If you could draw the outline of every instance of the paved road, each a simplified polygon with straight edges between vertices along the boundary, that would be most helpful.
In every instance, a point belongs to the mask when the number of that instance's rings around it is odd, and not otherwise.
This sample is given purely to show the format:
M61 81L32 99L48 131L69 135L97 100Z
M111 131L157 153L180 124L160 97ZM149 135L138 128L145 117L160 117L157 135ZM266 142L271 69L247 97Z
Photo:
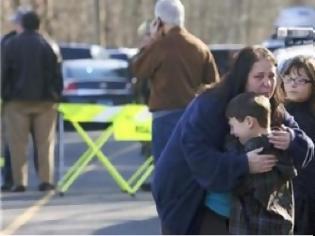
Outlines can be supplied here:
M31 165L30 168L30 178L28 191L24 193L5 193L1 195L2 203L2 228L4 233L45 235L50 234L104 234L102 235L111 234L115 235L124 234L142 235L159 234L159 224L151 193L142 192L140 191L133 197L121 192L112 179L96 159L95 159L63 197L58 195L46 196L42 193L37 191L38 180ZM144 160L140 153L140 144L135 142L115 142L111 140L103 147L103 151L107 154L118 169L125 177L130 176L134 169ZM74 161L78 155L84 151L86 147L75 133L71 132L65 134L65 166L70 166ZM100 132L89 132L92 138L96 138Z

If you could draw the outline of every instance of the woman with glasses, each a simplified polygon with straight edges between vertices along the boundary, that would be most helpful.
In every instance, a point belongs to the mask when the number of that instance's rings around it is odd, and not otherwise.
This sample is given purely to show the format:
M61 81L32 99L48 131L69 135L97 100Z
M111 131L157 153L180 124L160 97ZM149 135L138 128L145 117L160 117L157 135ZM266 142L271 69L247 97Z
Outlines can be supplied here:
M283 85L286 95L286 101L287 99L286 107L291 116L292 114L302 130L315 142L315 58L304 56L297 56L286 63L282 71ZM313 160L306 168L301 169L294 181L295 207L295 234L308 234L315 235L315 181L313 181L315 177L315 161Z

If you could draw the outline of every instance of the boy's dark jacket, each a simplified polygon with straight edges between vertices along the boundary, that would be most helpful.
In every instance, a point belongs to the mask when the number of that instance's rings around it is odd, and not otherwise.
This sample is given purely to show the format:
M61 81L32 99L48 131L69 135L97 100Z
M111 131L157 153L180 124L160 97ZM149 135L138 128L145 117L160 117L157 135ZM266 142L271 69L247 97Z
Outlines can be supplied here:
M261 205L272 212L271 205L273 201L272 193L281 186L289 180L292 180L296 175L296 171L294 167L292 158L282 151L275 149L271 143L269 143L267 136L263 135L263 136L253 138L249 140L245 143L242 151L246 153L258 148L263 148L262 154L274 154L278 158L278 162L271 172L264 173L258 174L254 174L245 177L243 181L242 180L240 184L235 190L237 195L241 195L251 193L253 193L255 198L259 201ZM232 151L231 148L236 149L230 146L227 150ZM235 143L233 145L239 145L241 144Z
M225 109L227 102L223 100L217 92L219 90L211 90L201 94L192 101L181 118L176 127L156 166L153 180L152 191L156 204L158 213L161 220L162 227L164 227L174 234L198 234L199 223L198 210L204 206L204 197L207 190L215 192L223 192L230 191L236 186L241 178L247 175L249 171L247 159L246 155L236 155L229 153L224 153L224 143L225 137L228 133L228 124L225 118ZM314 146L311 140L298 127L292 116L286 113L284 119L284 124L292 129L294 133L294 139L290 145L289 150L294 160L295 166L299 168L306 165L313 157L314 153Z
M246 177L234 191L231 213L230 224L230 234L292 234L294 222L294 205L292 184L292 180L296 175L296 171L294 167L292 158L285 152L275 149L268 139L267 135L263 135L249 140L243 145L240 145L239 142L233 142L227 143L227 149L230 151L248 152L258 148L263 148L262 154L274 154L278 159L276 166L269 172L258 174L252 174Z

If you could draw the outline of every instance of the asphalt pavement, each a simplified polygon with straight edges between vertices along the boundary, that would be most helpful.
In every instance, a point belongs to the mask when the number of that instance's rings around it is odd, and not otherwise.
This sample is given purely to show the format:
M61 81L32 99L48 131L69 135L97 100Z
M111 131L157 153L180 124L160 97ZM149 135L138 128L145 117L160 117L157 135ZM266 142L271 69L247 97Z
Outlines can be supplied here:
M2 234L10 234L61 235L73 234L82 235L146 235L159 234L159 223L154 203L150 192L139 191L133 197L121 191L112 178L96 158L89 165L84 172L63 196L53 193L43 193L38 191L37 187L39 183L32 164L32 152L30 146L29 151L29 185L27 191L23 193L1 193L1 222ZM102 149L104 153L108 156L124 177L129 177L144 160L140 152L141 146L139 142L115 142L112 138ZM65 154L64 163L65 169L69 168L83 151L87 148L79 136L74 132L67 132L64 137L65 147ZM89 134L94 139L101 133L97 131L90 131ZM58 176L58 168L56 168L56 176ZM55 166L58 167L58 159Z

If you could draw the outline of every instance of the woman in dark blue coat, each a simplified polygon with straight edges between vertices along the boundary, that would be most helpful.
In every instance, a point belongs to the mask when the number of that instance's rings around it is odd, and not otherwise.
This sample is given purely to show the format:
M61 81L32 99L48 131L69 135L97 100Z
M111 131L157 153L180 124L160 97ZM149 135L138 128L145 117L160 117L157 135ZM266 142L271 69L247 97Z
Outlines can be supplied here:
M291 116L292 114L302 130L315 142L315 58L303 56L297 56L287 62L282 72L283 84L286 95L287 102L286 103L286 107ZM315 159L308 166L300 171L294 181L295 209L295 234L306 234L315 235Z
M224 80L195 98L187 108L176 127L156 166L152 189L153 196L155 200L161 224L163 234L228 234L227 227L228 216L219 211L225 212L225 208L229 208L229 201L224 195L233 189L238 183L241 178L251 173L260 173L270 171L275 164L275 156L259 154L257 150L241 155L224 152L224 146L225 138L229 131L228 123L225 117L225 110L228 102L235 96L243 92L253 92L266 95L270 99L272 106L272 120L273 126L283 126L286 131L273 131L269 141L278 149L285 150L294 157L294 163L297 168L304 168L314 156L314 143L298 127L292 116L288 114L280 104L280 88L276 74L276 62L271 52L261 47L247 47L240 51L234 63L230 72ZM205 196L212 196L214 210L206 207Z

